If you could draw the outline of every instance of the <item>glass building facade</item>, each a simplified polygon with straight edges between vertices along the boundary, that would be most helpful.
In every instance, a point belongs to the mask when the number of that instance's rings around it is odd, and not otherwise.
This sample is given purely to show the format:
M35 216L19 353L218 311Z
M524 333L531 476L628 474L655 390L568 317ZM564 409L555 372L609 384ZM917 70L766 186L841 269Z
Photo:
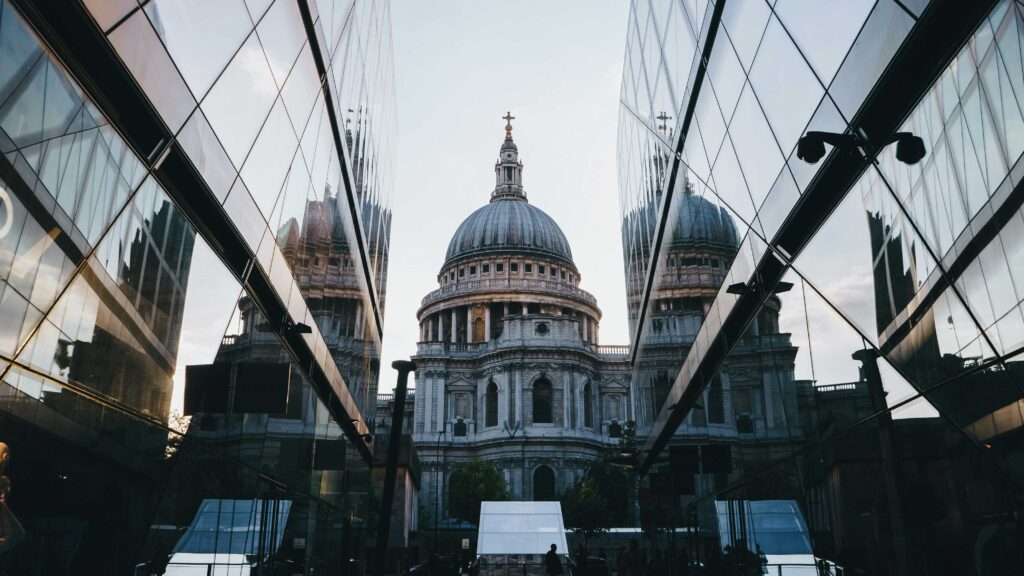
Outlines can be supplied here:
M0 573L27 574L322 573L341 573L360 559L373 513L369 469L373 456L367 424L375 411L387 269L396 114L389 4L385 1L259 0L204 2L105 0L53 4L4 0L0 6L0 437L11 458L0 470L7 507L22 529L5 524L9 545L0 552Z
M633 409L639 441L641 523L660 533L655 542L706 567L739 570L767 562L771 574L994 574L1020 570L1024 484L1024 315L1024 183L1024 7L1017 1L873 0L825 2L771 1L634 0L631 5L620 100L619 169L622 234L633 353ZM798 140L810 131L845 135L839 148L827 144L816 163L798 159ZM891 142L902 131L922 138L926 155L914 164L910 145Z

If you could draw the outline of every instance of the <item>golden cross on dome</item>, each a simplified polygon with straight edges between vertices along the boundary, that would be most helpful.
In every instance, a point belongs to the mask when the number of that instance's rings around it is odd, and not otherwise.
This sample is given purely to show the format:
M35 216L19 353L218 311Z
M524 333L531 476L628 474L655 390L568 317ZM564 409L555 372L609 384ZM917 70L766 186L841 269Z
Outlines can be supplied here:
M506 132L506 138L511 139L512 126L511 125L511 120L515 119L515 117L511 115L511 111L508 111L505 116L502 117L507 123L505 128Z

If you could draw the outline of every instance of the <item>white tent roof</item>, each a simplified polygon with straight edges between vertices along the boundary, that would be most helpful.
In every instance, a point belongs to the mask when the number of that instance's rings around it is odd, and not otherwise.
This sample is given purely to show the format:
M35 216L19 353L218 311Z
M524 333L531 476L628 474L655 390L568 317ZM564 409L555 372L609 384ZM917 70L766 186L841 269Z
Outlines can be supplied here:
M482 502L477 547L477 555L534 554L544 554L549 550L551 544L557 544L559 554L568 553L560 502Z

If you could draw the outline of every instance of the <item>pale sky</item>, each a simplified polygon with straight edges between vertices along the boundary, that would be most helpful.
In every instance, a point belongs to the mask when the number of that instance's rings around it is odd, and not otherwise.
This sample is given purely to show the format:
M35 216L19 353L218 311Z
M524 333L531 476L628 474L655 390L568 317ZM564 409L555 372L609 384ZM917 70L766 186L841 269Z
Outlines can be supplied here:
M399 123L396 178L380 392L392 390L396 376L390 362L414 355L419 333L415 314L423 296L437 288L437 278L450 238L464 218L487 202L494 185L493 167L504 135L502 116L509 110L515 117L513 134L524 166L523 180L530 202L551 215L566 234L582 279L581 286L595 295L603 312L600 339L603 344L629 344L620 233L616 157L618 102L629 4L624 0L532 0L514 3L478 0L421 1L393 0L392 8Z

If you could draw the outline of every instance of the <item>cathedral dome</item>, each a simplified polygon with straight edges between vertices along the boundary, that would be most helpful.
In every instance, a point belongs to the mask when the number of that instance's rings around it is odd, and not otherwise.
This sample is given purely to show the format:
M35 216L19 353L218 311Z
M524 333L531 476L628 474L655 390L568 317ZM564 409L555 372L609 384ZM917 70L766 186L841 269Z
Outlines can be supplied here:
M703 242L736 248L739 242L738 234L732 217L725 209L717 206L702 197L686 191L678 201L676 213L677 219L676 225L673 231L673 243L692 242Z
M495 188L491 195L490 203L475 211L461 223L450 241L443 269L460 260L491 254L523 254L556 260L575 269L569 244L563 232L549 215L529 203L522 182L522 165L518 157L518 150L512 138L511 113L502 118L507 121L505 139L501 146L495 168Z
M445 262L445 267L459 260L488 253L528 253L556 259L575 268L569 244L563 232L552 218L542 210L528 203L524 198L500 197L472 213L458 228L449 244Z
M672 245L677 248L700 244L735 250L739 243L739 236L734 220L727 210L688 190L677 200L675 214L676 218L672 231ZM660 201L653 201L629 214L623 220L624 234L638 228L645 238L652 239L659 216ZM647 247L646 243L642 243L637 246Z

